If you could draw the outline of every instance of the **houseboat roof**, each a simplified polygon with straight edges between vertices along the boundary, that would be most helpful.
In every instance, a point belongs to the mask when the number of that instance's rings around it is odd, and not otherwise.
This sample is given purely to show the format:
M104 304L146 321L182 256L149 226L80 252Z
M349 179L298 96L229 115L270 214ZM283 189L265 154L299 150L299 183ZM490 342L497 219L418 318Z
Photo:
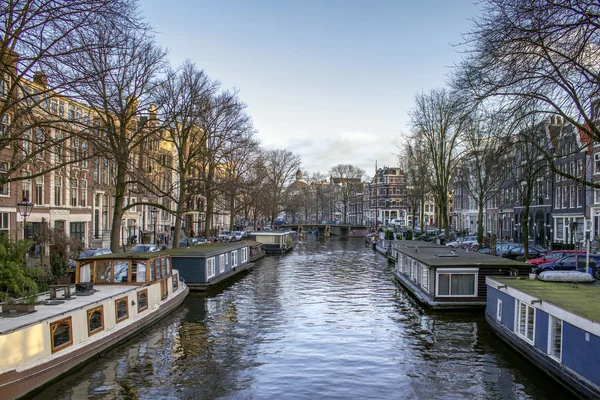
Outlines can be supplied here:
M440 245L416 241L401 241L405 243L396 243L393 248L399 252L430 266L435 267L448 267L481 266L519 267L523 267L524 263L508 259L484 254L477 252L468 252L462 249L454 249L444 245Z
M247 241L240 241L242 242L219 243L208 243L190 246L191 247L181 247L155 252L124 252L100 255L81 259L77 259L78 261L103 260L121 260L125 259L142 260L147 260L166 255L177 256L209 256L215 254L219 254L225 251L232 250L248 246Z
M291 231L278 231L258 232L254 232L250 233L250 236L254 235L255 236L278 236L295 233L295 231L293 231L289 230Z
M505 285L509 287L556 306L579 316L592 320L596 322L600 322L600 307L597 306L600 302L600 284L575 284L567 282L545 282L538 279L533 280L527 279L519 279L507 277L488 277L488 279L498 282L500 286Z

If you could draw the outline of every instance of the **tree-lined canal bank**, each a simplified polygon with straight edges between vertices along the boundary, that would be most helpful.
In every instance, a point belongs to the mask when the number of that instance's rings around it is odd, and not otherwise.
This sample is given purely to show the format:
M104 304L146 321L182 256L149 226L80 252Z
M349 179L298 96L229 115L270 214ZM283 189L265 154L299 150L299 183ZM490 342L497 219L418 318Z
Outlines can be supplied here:
M127 398L134 399L214 399L218 398L263 399L535 399L570 398L570 394L509 349L492 334L483 317L483 311L464 313L431 313L417 305L393 280L383 256L366 247L361 239L326 240L310 237L286 256L263 258L253 270L223 289L207 296L190 295L182 308L137 337L48 388L37 398L72 399L86 398L101 399Z

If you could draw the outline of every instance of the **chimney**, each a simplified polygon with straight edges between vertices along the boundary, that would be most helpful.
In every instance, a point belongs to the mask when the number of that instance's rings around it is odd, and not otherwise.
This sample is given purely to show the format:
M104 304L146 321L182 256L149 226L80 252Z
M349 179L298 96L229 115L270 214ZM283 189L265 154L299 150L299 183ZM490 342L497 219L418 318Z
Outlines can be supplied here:
M43 90L47 88L47 77L46 73L42 70L41 70L34 73L33 78L34 83L38 84L38 85L42 86Z
M557 125L562 125L562 117L560 116L556 116L556 121Z
M550 116L550 125L554 125L555 123L555 118L552 114L552 116Z

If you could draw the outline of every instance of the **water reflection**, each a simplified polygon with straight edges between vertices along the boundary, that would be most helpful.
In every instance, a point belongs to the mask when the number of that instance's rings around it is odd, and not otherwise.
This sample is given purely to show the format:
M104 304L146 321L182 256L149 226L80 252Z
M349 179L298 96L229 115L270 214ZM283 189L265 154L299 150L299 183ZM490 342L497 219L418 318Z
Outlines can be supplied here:
M192 294L186 300L183 307L137 337L53 385L37 398L72 399L88 398L93 399L247 399L355 399L550 399L571 397L563 389L508 349L493 336L481 313L431 313L421 307L392 280L383 257L364 246L361 240L317 240L312 237L286 256L263 258L254 269L229 286L207 296Z

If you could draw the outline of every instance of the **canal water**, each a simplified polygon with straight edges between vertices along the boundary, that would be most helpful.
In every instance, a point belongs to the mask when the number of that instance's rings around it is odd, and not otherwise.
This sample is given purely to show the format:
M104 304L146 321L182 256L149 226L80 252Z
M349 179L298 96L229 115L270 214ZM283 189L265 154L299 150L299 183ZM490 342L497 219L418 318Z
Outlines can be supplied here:
M457 313L432 313L419 306L392 278L384 257L365 246L361 239L318 239L310 237L285 256L267 257L257 262L255 268L226 287L208 295L190 294L181 308L135 338L112 350L46 389L36 399L428 399L569 399L571 395L530 364L511 351L492 334L481 312Z

